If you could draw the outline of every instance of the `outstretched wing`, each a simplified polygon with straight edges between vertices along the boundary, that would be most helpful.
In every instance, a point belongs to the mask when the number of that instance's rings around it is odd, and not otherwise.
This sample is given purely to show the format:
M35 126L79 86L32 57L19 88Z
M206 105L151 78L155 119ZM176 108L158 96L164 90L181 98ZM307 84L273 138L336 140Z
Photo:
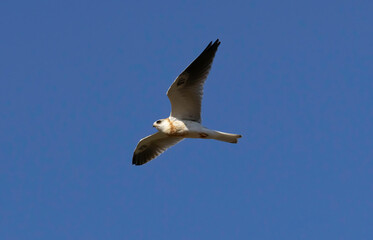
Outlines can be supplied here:
M209 44L201 54L179 75L167 91L167 95L171 103L171 112L170 116L180 119L201 122L201 104L203 93L203 85L210 71L215 54L220 43L218 38L214 43L210 42Z
M172 146L184 139L181 137L175 137L169 136L161 132L157 132L157 133L148 136L140 140L134 152L132 163L132 164L137 165L142 165L157 157L167 149Z

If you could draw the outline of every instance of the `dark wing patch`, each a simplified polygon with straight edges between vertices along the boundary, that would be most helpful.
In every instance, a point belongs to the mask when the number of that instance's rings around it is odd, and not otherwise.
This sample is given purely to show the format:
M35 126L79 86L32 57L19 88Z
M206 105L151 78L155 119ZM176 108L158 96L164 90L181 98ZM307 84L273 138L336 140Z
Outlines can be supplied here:
M140 140L134 152L132 162L133 165L142 165L157 157L158 156L170 147L184 139L181 137L171 137L167 135L160 132L158 132L154 134L144 138Z
M186 81L186 77L182 76L181 75L178 79L177 84L177 86L179 86L185 83Z

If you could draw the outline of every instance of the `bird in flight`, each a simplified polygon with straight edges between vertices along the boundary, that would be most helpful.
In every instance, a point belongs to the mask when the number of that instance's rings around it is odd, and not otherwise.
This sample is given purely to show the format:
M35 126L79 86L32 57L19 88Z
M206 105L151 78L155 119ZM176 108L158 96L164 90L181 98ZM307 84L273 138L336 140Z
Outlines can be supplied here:
M155 121L152 125L159 131L140 140L136 147L133 156L132 164L137 165L142 165L157 157L167 149L181 141L185 138L192 138L213 139L230 143L237 143L237 139L242 137L238 134L226 133L209 129L201 125L201 104L203 92L203 86L211 68L214 57L220 43L219 38L214 43L210 42L203 52L178 76L168 90L167 95L171 103L171 113L169 117Z

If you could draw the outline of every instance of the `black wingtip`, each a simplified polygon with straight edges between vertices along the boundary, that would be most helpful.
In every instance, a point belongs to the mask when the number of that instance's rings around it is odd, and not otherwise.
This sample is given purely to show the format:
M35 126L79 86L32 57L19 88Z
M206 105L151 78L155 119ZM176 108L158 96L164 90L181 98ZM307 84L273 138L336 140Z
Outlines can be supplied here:
M218 47L220 44L221 43L219 39L215 40L214 44L212 41L207 45L206 49L208 49L214 47Z
M216 51L221 42L220 41L218 38L213 44L212 40L207 46L204 51L204 52L209 51L211 50L209 49L214 49L214 51Z
M140 166L144 164L145 163L147 162L143 162L137 159L133 159L132 164L132 165L136 166Z
M134 154L132 160L132 165L139 166L143 164L145 163L141 162L138 156L139 155Z

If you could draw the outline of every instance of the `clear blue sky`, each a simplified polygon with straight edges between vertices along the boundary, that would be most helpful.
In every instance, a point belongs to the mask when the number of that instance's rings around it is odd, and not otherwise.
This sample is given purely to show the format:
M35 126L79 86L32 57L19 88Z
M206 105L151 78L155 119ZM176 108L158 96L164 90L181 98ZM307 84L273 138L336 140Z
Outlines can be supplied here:
M373 13L373 1L219 1L163 1L5 1L0 2L0 192L0 239L303 239L373 239ZM153 121L168 116L171 107L165 92L176 77L208 44L218 38L221 43L205 87L202 114L203 124L213 129L242 134L243 138L236 145L210 140L186 140L170 149L156 159L141 167L131 166L133 151L139 139L154 132Z

